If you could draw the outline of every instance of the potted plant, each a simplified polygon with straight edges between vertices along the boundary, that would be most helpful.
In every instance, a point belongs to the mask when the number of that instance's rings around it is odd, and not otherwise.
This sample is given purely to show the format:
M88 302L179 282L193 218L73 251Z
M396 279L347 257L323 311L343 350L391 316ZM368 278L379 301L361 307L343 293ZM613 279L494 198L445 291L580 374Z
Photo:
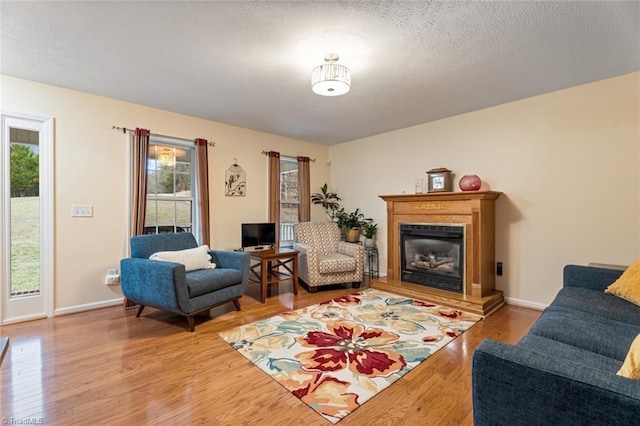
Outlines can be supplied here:
M362 227L371 219L366 219L362 213L357 208L354 212L347 213L344 208L340 208L335 215L337 223L340 229L342 229L345 234L345 240L349 242L358 242Z
M334 192L329 191L326 182L320 189L320 193L313 193L311 196L311 201L313 204L320 205L324 208L328 216L333 220L335 217L336 212L341 208L339 202L342 199Z
M378 224L371 221L367 221L363 226L362 230L365 238L364 241L364 246L368 248L376 248L376 242L375 237L377 233L378 229Z

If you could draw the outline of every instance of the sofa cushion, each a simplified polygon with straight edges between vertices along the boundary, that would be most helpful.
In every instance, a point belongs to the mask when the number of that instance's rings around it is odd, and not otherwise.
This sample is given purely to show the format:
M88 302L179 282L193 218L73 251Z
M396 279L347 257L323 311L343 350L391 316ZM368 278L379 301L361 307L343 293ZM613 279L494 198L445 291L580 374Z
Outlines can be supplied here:
M187 272L202 269L209 269L216 266L210 263L211 256L208 252L210 248L206 245L205 245L194 248L181 250L156 252L149 257L150 260L155 260L180 263L184 265Z
M640 326L640 307L623 299L607 293L576 287L565 287L558 293L551 306L565 307L585 312L600 317Z
M319 270L321 274L348 272L354 271L356 267L356 259L353 257L338 253L333 253L329 254L319 255Z
M623 363L618 360L573 346L552 339L530 334L525 336L519 341L517 345L535 352L547 354L594 368L613 373L619 370Z
M557 306L549 306L530 330L530 334L536 335L556 340L563 343L574 346L622 361L624 360L631 343L640 332L640 326L633 325L600 317L584 312L573 309Z
M613 294L637 305L640 305L640 259L639 259L627 268L618 279L604 291L608 293Z
M235 269L217 268L215 269L203 269L190 272L186 274L186 282L189 294L189 297L193 298L214 291L241 283L243 278L241 271Z

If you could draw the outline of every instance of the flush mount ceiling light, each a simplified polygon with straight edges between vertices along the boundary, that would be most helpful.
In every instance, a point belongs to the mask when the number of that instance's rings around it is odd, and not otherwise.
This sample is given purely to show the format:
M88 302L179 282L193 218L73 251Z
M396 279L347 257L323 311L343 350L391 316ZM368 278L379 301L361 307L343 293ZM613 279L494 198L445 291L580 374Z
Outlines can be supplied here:
M350 90L351 78L351 71L346 67L336 63L339 58L336 54L330 53L324 57L326 64L320 65L313 69L311 79L312 89L314 93L324 96L337 96L345 94Z

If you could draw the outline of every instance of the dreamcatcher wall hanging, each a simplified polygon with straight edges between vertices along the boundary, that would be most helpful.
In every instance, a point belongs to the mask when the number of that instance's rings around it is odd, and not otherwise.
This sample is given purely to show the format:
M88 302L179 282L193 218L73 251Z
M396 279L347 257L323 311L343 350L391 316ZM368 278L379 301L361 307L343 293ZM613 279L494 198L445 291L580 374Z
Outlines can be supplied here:
M234 162L229 168L226 172L225 189L225 196L246 196L246 175L241 166L237 165L237 158L234 158Z

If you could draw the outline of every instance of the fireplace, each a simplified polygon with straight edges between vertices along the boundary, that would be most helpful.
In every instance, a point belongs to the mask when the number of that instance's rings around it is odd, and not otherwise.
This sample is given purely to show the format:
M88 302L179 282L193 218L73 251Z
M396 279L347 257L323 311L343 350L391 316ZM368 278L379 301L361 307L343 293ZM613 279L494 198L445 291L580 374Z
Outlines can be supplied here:
M495 226L494 221L495 201L502 193L494 191L470 191L466 192L441 192L418 194L380 195L387 205L387 275L372 280L371 286L378 289L440 304L483 315L489 315L504 304L503 292L495 289ZM418 240L433 240L424 242Z
M464 293L464 255L465 251L464 244L464 226L460 225L428 224L405 223L400 225L400 239L401 267L400 276L402 281L408 282L438 289L460 293Z

